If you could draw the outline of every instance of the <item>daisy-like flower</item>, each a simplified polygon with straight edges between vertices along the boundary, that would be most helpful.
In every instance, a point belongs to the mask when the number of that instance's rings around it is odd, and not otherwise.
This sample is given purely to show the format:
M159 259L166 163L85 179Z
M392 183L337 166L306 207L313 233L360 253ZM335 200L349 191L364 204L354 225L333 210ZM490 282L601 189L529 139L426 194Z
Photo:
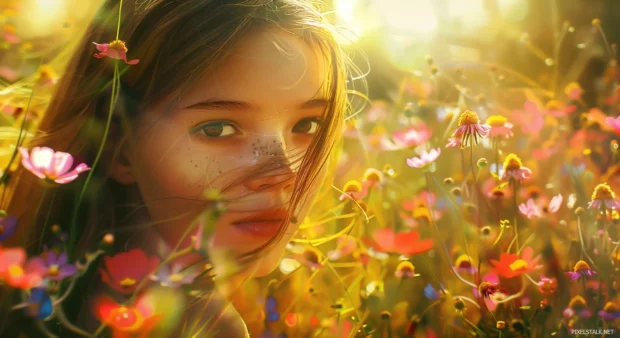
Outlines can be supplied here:
M107 56L114 59L124 60L125 64L134 65L138 63L140 59L136 59L128 61L126 53L128 50L124 42L120 40L115 40L109 43L101 44L94 42L96 49L101 53L95 53L94 57L98 58L102 58Z
M162 318L162 314L154 314L154 306L148 298L143 296L138 298L136 304L130 306L118 304L110 296L100 296L95 302L95 309L97 318L103 323L112 329L113 333L112 337L133 337L137 334L141 337L147 337Z
M424 150L419 157L407 158L406 162L409 167L416 168L424 168L431 164L439 157L442 148L436 148L429 151Z
M462 142L461 147L462 148L470 147L478 144L479 140L488 136L490 127L480 124L480 120L478 116L474 111L467 110L461 114L458 119L458 127L454 133L453 137L461 139Z
M165 265L158 269L157 273L151 275L150 277L152 281L159 282L162 286L173 287L178 287L178 286L192 283L196 277L201 273L194 268L186 268L183 264L179 263L175 263L170 265Z
M519 205L519 211L529 219L533 217L541 217L541 213L538 207L532 198L531 198L525 203L523 203Z
M593 193L591 198L591 202L589 202L589 208L593 208L599 210L603 208L610 209L620 209L620 203L615 200L615 194L611 188L607 183L601 183L596 186Z
M504 278L511 278L519 276L523 274L535 271L541 268L542 266L538 264L540 256L533 257L533 249L530 247L525 247L521 253L521 257L516 254L501 253L500 260L491 260L491 263L494 267L492 272Z
M570 277L573 281L583 277L585 278L593 276L596 274L596 271L592 270L587 262L580 260L575 265L573 269L573 271L565 272L566 275Z
M568 83L564 90L565 93L570 100L578 100L580 99L582 94L583 94L583 90L579 83L573 81L573 82Z
M576 295L578 296L573 297L569 303L568 307L563 311L562 315L566 318L578 317L583 318L587 318L591 317L591 313L587 307L587 304L585 300L582 296Z
M394 274L397 278L402 279L411 278L420 276L419 274L415 273L415 267L411 262L407 261L401 261L397 267Z
M126 294L132 293L141 281L150 275L157 267L160 261L158 257L154 256L148 257L141 249L134 249L129 251L120 253L110 257L104 257L103 267L100 270L102 281L107 284L116 291Z
M396 143L402 145L406 147L411 147L418 146L425 143L432 136L432 132L424 126L418 127L412 126L407 129L402 131L397 131L393 132L392 137Z
M537 283L538 289L542 294L547 295L554 293L556 291L558 287L556 278L548 278L543 275L541 275L541 281Z
M607 302L602 310L598 312L599 316L606 320L608 320L612 321L618 318L620 318L620 308L615 303L611 302Z
M457 271L462 272L471 273L475 273L476 269L477 270L474 266L472 262L472 258L465 254L461 254L456 260L454 265Z
M418 232L416 231L403 232L395 234L392 228L384 228L374 232L373 239L364 237L363 239L364 243L374 250L381 253L389 253L407 256L415 255L429 251L433 248L433 239L427 239L421 240Z
M519 182L525 179L529 179L532 173L530 169L523 166L521 159L513 153L511 153L505 158L503 166L503 170L500 176L501 180L508 181L513 178L515 181Z
M513 126L505 117L498 115L494 115L489 117L486 121L486 125L489 129L489 137L496 138L503 138L507 139L513 136L512 130Z
M43 276L38 271L34 271L26 265L25 269L23 266L26 261L26 254L23 248L12 248L4 249L0 247L0 280L4 280L6 284L12 287L28 290L39 286L42 282Z
M50 250L45 252L39 257L31 258L27 266L32 270L36 271L43 276L52 280L59 281L67 277L74 275L77 271L76 266L67 262L67 254L63 252L59 255L54 251Z
M24 168L40 178L62 184L68 183L76 179L80 173L87 171L91 169L83 162L70 170L73 164L73 156L65 152L56 152L50 148L46 147L34 147L29 154L28 149L19 147L19 150L22 158L21 162Z

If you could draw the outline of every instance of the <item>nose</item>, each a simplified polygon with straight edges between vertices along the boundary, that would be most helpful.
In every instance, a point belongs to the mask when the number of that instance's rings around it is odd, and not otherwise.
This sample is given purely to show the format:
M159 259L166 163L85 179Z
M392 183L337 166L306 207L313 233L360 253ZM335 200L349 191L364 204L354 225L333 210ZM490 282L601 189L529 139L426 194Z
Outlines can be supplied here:
M245 182L244 184L246 188L253 191L270 190L282 190L291 188L294 182L294 173L288 160L283 157L271 159L261 163L257 163L255 170Z

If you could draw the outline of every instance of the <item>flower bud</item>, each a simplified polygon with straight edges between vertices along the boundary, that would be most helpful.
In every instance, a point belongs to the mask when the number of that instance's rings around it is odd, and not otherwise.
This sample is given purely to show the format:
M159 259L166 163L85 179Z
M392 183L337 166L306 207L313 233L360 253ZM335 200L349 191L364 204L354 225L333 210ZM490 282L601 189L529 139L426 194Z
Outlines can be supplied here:
M575 214L578 216L582 215L584 212L585 214L585 212L584 208L580 207L579 207L575 210Z
M592 20L592 25L595 26L600 26L601 22L600 23L600 19L596 18Z
M496 328L502 330L500 329L504 329L506 326L506 322L504 321L497 321L496 324Z
M487 166L488 164L488 162L486 158L481 158L477 161L477 165L479 168L483 168Z
M112 245L114 242L114 236L111 234L109 233L103 236L103 242L107 245Z
M451 185L455 183L454 182L453 178L449 177L448 177L444 179L443 183L447 185Z
M388 311L382 311L380 315L381 317L381 319L385 320L389 320L391 317L391 313Z

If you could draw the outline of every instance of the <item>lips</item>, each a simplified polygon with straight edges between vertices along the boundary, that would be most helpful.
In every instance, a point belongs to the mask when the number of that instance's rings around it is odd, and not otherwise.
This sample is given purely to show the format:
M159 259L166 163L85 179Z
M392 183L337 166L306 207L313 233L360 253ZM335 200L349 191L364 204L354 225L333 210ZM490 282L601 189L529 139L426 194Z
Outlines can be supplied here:
M269 210L232 222L232 225L236 228L245 232L254 237L267 238L275 236L279 230L287 215L287 211L286 208L279 208L277 209Z

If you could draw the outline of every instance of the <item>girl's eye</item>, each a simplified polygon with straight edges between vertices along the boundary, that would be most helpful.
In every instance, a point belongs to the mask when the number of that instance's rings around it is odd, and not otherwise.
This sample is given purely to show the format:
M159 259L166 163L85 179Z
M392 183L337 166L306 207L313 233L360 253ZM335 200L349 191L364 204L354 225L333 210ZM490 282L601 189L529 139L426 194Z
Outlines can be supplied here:
M233 135L237 132L235 126L231 124L219 121L217 122L213 122L199 127L196 131L201 134L207 137L214 138L223 137Z
M316 118L305 118L298 122L293 128L293 132L295 133L308 134L315 134L322 121L320 119Z

